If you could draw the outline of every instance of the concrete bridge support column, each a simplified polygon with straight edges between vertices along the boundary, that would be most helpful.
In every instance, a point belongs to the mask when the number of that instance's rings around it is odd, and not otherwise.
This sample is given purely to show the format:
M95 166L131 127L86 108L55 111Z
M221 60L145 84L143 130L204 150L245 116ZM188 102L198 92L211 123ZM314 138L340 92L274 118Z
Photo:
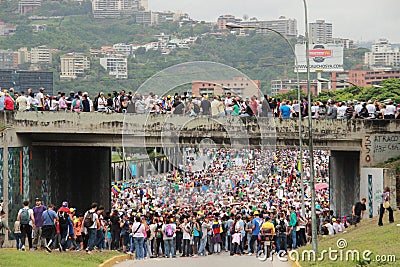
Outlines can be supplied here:
M163 173L167 173L168 171L168 163L167 159L163 159L162 163Z
M157 171L156 175L158 173L162 173L162 169L161 165L162 163L162 159L158 158L157 160L156 158L157 164Z
M6 136L7 134L7 130L4 130L3 133L3 182L3 186L2 184L3 190L3 209L5 212L9 222L10 222L9 211L9 195L8 188L9 180L8 171L9 173L8 165L9 161L8 154L8 148ZM8 235L5 235L5 244L9 243L8 242ZM11 225L10 228L12 228Z
M348 151L331 151L330 162L330 196L331 208L334 212L336 216L351 216L352 212L352 207L359 198L360 196L360 152Z

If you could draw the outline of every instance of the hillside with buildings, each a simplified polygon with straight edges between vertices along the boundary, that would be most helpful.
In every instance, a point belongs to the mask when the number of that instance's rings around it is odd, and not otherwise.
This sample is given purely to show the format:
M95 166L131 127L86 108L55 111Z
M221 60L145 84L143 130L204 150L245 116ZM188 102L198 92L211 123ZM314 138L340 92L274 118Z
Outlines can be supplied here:
M229 15L222 15L213 22L198 21L183 12L159 11L149 11L147 0L100 0L86 1L13 0L0 2L0 71L8 82L1 87L18 86L22 76L37 77L31 82L42 86L52 84L55 91L60 90L110 91L123 89L134 90L154 74L168 67L181 63L192 61L213 61L237 68L252 79L259 81L262 92L275 93L287 92L296 87L294 68L294 58L291 49L284 39L266 29L250 30L230 30L225 26L229 23L234 23L245 27L270 28L281 33L293 46L304 41L304 37L298 35L296 19L281 17L276 19L264 20L256 18L239 18ZM312 44L325 43L343 47L344 51L343 62L344 72L322 74L326 78L338 81L331 84L317 84L316 75L312 74L312 87L317 87L339 89L348 87L349 83L343 81L351 80L353 76L348 70L359 70L394 71L389 77L397 78L399 65L398 49L392 49L388 40L379 40L371 49L357 48L352 40L332 36L333 24L322 20L310 23L310 40ZM383 54L390 54L390 60L384 62L380 59ZM363 86L371 85L371 81L354 81ZM300 73L301 87L305 86L304 75ZM363 75L359 74L352 79L356 80Z

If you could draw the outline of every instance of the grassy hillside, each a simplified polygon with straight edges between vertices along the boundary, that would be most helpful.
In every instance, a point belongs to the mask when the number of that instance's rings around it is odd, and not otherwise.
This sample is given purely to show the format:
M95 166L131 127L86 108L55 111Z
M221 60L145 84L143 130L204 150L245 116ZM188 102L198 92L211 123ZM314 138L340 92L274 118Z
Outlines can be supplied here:
M323 261L307 262L309 261L299 261L300 265L304 267L318 266L319 267L329 267L336 266L340 267L373 266L400 266L400 235L399 237L400 226L396 226L400 221L400 211L395 211L395 223L389 224L388 221L388 214L386 213L383 221L384 225L382 227L378 227L378 217L365 220L356 227L350 227L346 233L339 234L332 237L324 238L319 240L318 247L319 252L330 249L338 250L338 246L337 243L339 239L345 239L347 243L347 247L343 249L343 259L346 259L346 251L353 250L358 250L360 253L360 261L352 261L350 256L350 261L330 261L328 255L326 253ZM377 255L384 256L395 255L396 262L378 262L376 257ZM372 260L369 262L362 259L363 252L368 250L372 252L368 257ZM299 250L300 256L303 250L310 250L312 246L308 246Z
M56 251L52 253L42 252L25 252L13 250L0 249L0 267L41 267L46 266L59 267L68 266L91 267L96 267L108 259L122 254L115 252L106 252L98 253L96 252L88 256L85 252L74 252L60 253Z

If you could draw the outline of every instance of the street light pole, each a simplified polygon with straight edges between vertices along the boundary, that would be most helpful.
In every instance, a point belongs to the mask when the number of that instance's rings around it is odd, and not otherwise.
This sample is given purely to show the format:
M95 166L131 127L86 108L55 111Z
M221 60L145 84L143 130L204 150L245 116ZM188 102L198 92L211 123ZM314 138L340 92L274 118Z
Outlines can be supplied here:
M231 23L227 23L226 26L229 29L253 29L268 30L277 34L284 39L291 49L294 56L295 62L297 85L299 108L301 101L301 91L299 77L299 70L298 61L295 49L286 36L275 30L267 27L249 26L244 26L236 24ZM300 110L298 119L299 129L299 159L298 166L299 170L300 182L302 198L301 197L302 205L302 209L301 211L303 216L305 216L305 201L304 197L305 191L304 192L303 167L303 150L302 129L302 125L301 108Z
M310 71L309 48L309 41L308 18L308 11L307 4L306 0L303 0L305 16L305 28L306 54L307 76L307 84L308 106L308 128L309 148L310 170L310 179L311 201L311 208L312 230L312 250L316 253L318 249L317 230L317 225L316 210L315 201L316 195L315 190L314 167L314 155L312 129L311 103L310 75Z

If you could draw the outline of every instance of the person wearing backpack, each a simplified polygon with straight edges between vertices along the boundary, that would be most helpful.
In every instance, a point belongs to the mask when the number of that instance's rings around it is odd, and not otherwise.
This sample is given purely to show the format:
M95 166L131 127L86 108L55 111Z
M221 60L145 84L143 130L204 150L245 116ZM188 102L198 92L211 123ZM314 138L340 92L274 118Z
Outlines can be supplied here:
M28 238L29 248L33 250L32 241L32 229L35 228L34 217L33 210L29 208L29 202L30 201L26 200L23 202L24 208L20 209L18 213L17 220L20 221L21 237L22 241L22 245L21 250L25 251L25 240L26 236Z
M175 258L176 256L175 254L174 241L176 229L176 225L173 222L173 218L170 218L168 223L163 225L162 227L163 241L164 241L165 255L168 259L170 257Z
M7 231L10 233L11 233L11 230L8 225L7 220L5 217L5 213L2 209L0 212L0 247L1 249L3 245L5 240L5 235Z
M163 241L162 231L163 223L163 219L164 218L160 217L157 222L155 232L156 243L155 250L155 257L159 257L160 255L160 248L161 246L161 250L164 257L165 253L165 249Z
M66 251L67 247L67 243L69 235L69 219L70 210L68 207L68 203L69 202L65 201L61 204L63 205L58 209L57 213L60 230L61 239L60 241L61 247L59 247L60 252L62 251Z
M96 233L97 231L100 227L100 223L98 217L98 213L97 215L96 211L98 207L98 204L94 202L91 206L91 209L86 212L84 216L83 225L87 230L88 234L88 245L86 249L87 254L91 254L91 251L93 251L96 239Z

